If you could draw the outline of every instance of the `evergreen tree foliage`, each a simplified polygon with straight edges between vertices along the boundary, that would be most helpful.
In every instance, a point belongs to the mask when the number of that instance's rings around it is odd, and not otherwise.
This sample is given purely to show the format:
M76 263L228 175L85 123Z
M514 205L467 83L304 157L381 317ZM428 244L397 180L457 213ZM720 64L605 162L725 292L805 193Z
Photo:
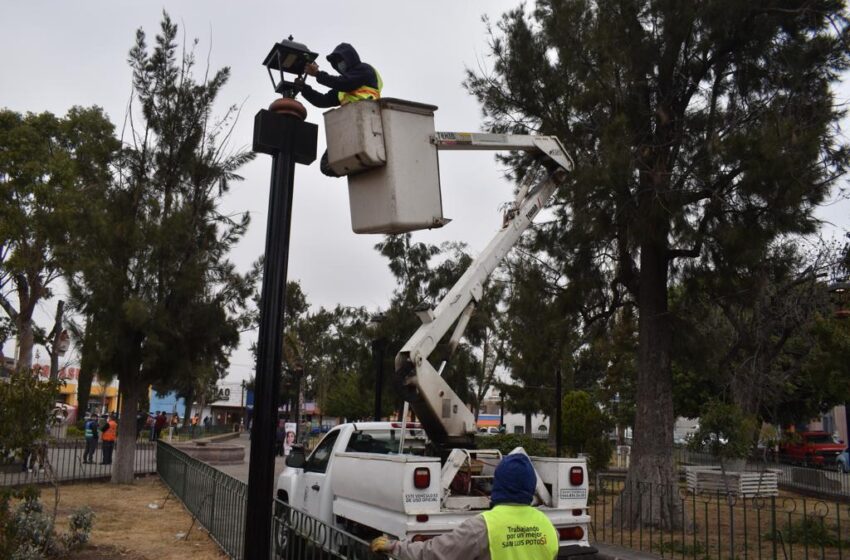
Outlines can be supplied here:
M590 394L584 391L570 391L563 397L562 428L563 440L568 456L574 456L581 452L588 455L589 468L594 472L607 468L613 451L613 447L608 435L613 426L611 419L592 398Z
M76 268L68 275L76 306L91 319L96 337L99 377L118 376L122 400L119 444L113 474L113 482L132 482L135 433L134 419L138 403L150 385L159 391L182 390L214 381L226 373L229 352L238 345L240 330L250 323L243 306L253 291L253 276L238 273L226 255L245 232L249 218L247 213L234 218L220 213L217 204L232 182L241 179L236 170L253 157L251 153L229 150L227 139L238 108L230 107L222 117L214 117L215 101L230 75L227 68L209 73L199 82L193 75L195 61L192 49L180 51L176 40L178 28L165 13L154 46L149 49L145 32L139 29L128 59L133 73L135 111L129 112L129 139L125 142L114 179L85 211L95 214L88 235L80 243Z
M609 317L623 303L632 302L638 310L638 335L635 436L629 482L675 483L671 449L673 417L672 347L673 329L668 287L689 259L704 265L705 274L728 267L733 270L761 258L771 242L785 235L811 233L817 225L812 212L847 168L847 152L835 125L843 114L831 91L848 63L846 11L842 0L672 2L667 0L538 0L532 8L520 7L505 14L491 36L492 72L470 73L466 84L481 102L490 131L557 134L576 165L557 195L556 219L537 228L529 244L545 253L581 295L583 320ZM629 507L627 523L650 516L668 527L681 523L682 513L674 506L644 504ZM527 169L524 156L505 157L519 179Z

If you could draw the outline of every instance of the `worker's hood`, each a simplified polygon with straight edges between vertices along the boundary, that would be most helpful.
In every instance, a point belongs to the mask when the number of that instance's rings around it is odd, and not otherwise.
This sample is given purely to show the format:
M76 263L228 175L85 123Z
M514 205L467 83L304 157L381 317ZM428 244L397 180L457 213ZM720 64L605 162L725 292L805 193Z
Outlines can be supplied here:
M491 498L491 506L503 504L519 504L526 505L531 504L536 486L536 475L533 467L528 457L523 454L517 453L505 456L495 470Z
M347 43L341 43L326 57L336 71L340 73L344 73L360 63L360 58L353 46ZM342 69L340 66L340 62L343 62Z

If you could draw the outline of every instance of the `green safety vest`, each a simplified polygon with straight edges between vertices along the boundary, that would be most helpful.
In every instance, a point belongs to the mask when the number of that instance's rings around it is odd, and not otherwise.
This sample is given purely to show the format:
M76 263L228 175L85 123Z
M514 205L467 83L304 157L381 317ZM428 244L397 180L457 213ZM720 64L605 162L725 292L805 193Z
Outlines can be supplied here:
M362 86L353 91L345 92L340 91L337 95L341 105L343 105L362 100L373 99L375 100L380 99L380 94L383 87L382 79L378 71L373 69L375 72L377 80L378 89L367 86Z
M498 505L482 514L487 527L490 556L492 560L551 560L555 558L559 548L557 532L547 517L539 510L531 506L519 505Z

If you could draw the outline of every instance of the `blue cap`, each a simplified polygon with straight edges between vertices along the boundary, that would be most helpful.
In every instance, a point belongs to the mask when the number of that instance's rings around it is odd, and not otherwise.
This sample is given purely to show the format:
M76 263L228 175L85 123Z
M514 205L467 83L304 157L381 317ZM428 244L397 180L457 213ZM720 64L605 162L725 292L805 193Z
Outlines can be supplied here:
M531 504L536 486L536 473L528 457L520 453L505 456L495 470L491 498L491 506L502 504L521 504L526 505Z

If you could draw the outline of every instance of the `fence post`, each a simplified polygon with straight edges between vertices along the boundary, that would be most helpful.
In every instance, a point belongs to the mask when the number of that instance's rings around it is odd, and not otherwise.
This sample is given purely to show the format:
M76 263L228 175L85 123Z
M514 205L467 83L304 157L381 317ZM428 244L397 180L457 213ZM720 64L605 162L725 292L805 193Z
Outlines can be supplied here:
M776 501L775 496L771 496L771 522L772 540L773 558L776 559L777 557L777 547L776 518Z
M188 473L189 467L188 463L185 459L181 462L183 463L183 483L181 489L181 493L180 497L184 504L186 503L186 492L188 481Z

